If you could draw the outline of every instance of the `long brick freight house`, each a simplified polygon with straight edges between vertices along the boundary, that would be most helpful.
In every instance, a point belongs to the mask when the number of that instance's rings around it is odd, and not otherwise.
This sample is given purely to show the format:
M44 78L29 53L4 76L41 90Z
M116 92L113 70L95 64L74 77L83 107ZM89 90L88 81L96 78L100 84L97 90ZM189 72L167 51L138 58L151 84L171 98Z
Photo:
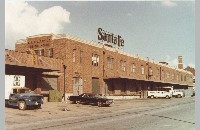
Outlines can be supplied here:
M49 74L44 72L38 73L34 81L34 85L26 80L28 86L33 90L37 89L42 91L40 92L47 91L53 89L57 89L62 92L64 92L64 88L67 95L74 94L76 95L85 92L89 92L109 95L110 96L139 96L145 99L147 90L156 90L157 87L172 86L179 89L186 89L193 85L193 74L190 72L179 68L175 68L168 66L166 62L159 63L146 58L146 59L136 56L128 54L116 48L103 44L93 42L89 42L76 37L65 34L60 34L56 35L52 34L42 34L40 35L30 36L25 39L18 40L16 44L16 53L21 53L31 55L36 55L40 58L49 57L52 61L52 65L54 60L62 60L63 64L60 64L60 70L51 71ZM183 67L181 61L178 67ZM49 83L43 83L43 80ZM50 61L48 65L51 65ZM14 57L17 59L19 57Z

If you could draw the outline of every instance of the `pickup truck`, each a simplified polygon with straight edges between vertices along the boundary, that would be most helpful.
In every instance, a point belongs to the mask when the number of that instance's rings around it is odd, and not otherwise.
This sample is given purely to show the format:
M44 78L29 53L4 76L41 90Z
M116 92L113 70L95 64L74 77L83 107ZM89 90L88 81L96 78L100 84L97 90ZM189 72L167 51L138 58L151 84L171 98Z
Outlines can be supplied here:
M172 97L181 98L184 96L183 92L179 90L168 90L171 92L172 96Z
M17 93L13 94L10 94L9 98L10 99L6 100L6 105L8 106L12 106L20 108L18 109L20 110L24 110L28 108L26 107L35 107L39 109L41 108L41 104L43 104L43 96L39 94L27 93Z
M98 105L98 107L104 106L108 106L113 103L113 99L107 99L107 98L96 94L88 93L84 93L78 96L69 96L68 99L69 100L73 102L74 103L80 104L78 103L93 104Z

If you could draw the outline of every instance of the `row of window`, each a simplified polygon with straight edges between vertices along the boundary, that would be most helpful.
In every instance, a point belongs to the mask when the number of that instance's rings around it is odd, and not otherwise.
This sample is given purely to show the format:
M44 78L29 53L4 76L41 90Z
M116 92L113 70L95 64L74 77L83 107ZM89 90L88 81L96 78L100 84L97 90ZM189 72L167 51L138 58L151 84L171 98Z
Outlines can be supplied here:
M186 81L186 76L180 75L181 76L177 75L175 77L175 74L171 74L170 76L170 73L168 72L164 73L166 72L162 71L162 75L164 79L166 74L166 78L169 79L170 77L171 76L171 79L174 80L179 80L179 77L181 81Z
M95 53L92 53L92 65L95 66L99 66L99 55ZM113 68L114 70L114 58L110 57L107 57L107 68L112 70ZM120 62L120 70L124 72L126 71L126 61L122 60ZM136 71L136 67L135 63L131 63L130 68L131 73L135 73ZM76 49L74 49L73 52L73 62L76 62ZM144 75L145 73L145 69L144 65L141 65L140 70L141 68L141 74ZM151 67L149 67L148 71L148 75L151 76L153 75L153 71ZM83 57L83 51L80 51L80 63L82 63ZM169 78L170 78L170 75L169 73L166 73L166 77ZM174 74L171 75L173 80L174 78L175 80L175 78ZM165 74L163 70L162 74L165 78ZM181 81L183 81L182 74L181 76ZM186 81L186 75L184 78L184 81ZM178 81L179 77L177 74L177 79Z
M45 50L43 49L39 50L34 50L34 53L35 55L44 56L45 52ZM48 55L49 57L53 57L53 48L50 48L48 51ZM30 53L29 51L28 53Z

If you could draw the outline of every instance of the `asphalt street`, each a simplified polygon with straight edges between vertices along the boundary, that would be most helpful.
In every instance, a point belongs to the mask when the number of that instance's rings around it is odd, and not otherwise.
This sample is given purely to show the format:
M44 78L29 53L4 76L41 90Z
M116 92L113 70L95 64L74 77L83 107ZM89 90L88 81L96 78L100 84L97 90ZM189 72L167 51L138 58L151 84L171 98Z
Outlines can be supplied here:
M33 122L24 124L17 124L8 128L18 130L16 129L37 130L80 130L78 129L85 130L107 130L105 129L112 130L195 130L195 102L194 98L183 98L181 99L158 99L136 100L132 100L129 102L133 102L133 106L123 107L118 107L114 110L110 110L107 108L103 111L101 113L97 112L90 115L73 117L57 118L49 120L45 120L37 122ZM94 109L100 110L101 108L94 107L89 107L84 105L82 109L88 109L88 112ZM144 105L138 106L139 107L134 106L134 102L142 103ZM109 108L115 108L115 104ZM123 103L123 101L120 102ZM125 101L128 102L130 101Z
M106 114L108 115L103 114L99 116L89 118L85 118L85 121L83 120L72 125L62 126L58 127L58 129L62 129L63 130L67 128L68 129L72 130L72 129L93 130L107 130L105 129L114 130L195 130L195 119L194 121L195 113L195 106L194 102L189 101L184 103L179 103L171 105L165 106L159 105L161 106L156 106L143 109L135 110L137 109L130 109L130 108L125 110L116 112L112 114Z

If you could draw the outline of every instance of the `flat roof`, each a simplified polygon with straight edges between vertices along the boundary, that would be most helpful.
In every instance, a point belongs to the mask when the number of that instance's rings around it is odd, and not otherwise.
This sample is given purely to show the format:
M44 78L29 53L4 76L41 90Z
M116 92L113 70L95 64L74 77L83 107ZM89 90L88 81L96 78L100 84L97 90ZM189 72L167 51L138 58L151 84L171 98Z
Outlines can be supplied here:
M146 62L150 62L150 63L158 65L169 68L182 72L188 73L189 74L193 74L189 71L183 70L184 69L179 69L175 67L172 67L172 66L161 63L158 62L148 58L149 59L139 56L138 54L136 55L130 54L123 51L117 48L112 48L105 45L102 43L101 45L99 42L93 41L88 41L78 37L67 34L55 34L51 33L53 34L43 34L35 35L27 37L28 38L33 38L45 36L52 36L52 39L61 39L66 38L70 40L71 40L85 44L93 46L99 48L104 48L106 50L119 53L120 54L130 57L137 58ZM19 39L22 41L19 43L23 43L28 42L23 39Z
M46 36L52 36L52 34L39 34L37 35L29 36L26 38L33 38Z

